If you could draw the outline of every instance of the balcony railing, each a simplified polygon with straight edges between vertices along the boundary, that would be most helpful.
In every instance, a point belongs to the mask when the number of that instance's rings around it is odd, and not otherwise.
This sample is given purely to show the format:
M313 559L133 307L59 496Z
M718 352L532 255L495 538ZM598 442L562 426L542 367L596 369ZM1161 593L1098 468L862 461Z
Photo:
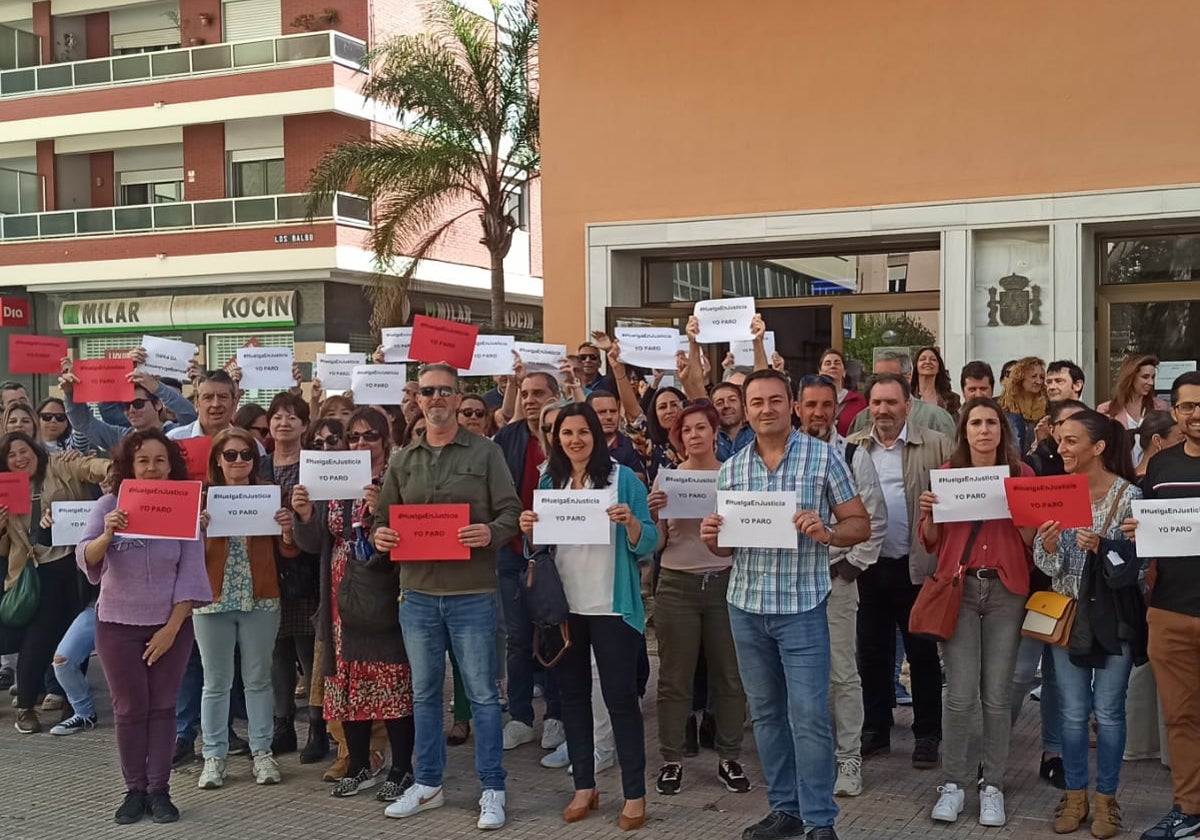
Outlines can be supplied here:
M324 59L358 70L366 48L365 42L337 32L316 32L126 55L13 69L0 72L0 98L212 74L268 66L278 66Z
M264 225L307 221L306 193L199 201L6 215L0 216L0 242L117 235L129 233L166 232L212 228ZM345 193L338 193L313 215L314 219L332 219L340 224L366 228L370 227L370 205L367 199Z

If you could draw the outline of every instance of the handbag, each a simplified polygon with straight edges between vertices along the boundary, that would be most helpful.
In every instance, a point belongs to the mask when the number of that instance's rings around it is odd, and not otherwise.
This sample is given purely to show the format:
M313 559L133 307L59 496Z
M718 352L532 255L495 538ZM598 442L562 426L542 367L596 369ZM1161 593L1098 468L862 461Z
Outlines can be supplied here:
M1031 594L1026 604L1026 615L1021 628L1022 636L1060 647L1068 647L1077 609L1077 599L1051 591L1039 591ZM1123 495L1125 482L1119 479L1123 483L1118 488L1103 525L1099 532L1102 536L1108 532Z
M351 558L346 561L345 573L337 591L337 605L342 626L355 631L377 633L399 630L399 615L398 611L399 583L395 568L373 569L362 561Z
M563 585L557 570L552 549L541 549L528 560L526 572L521 581L523 601L528 614L534 625L533 648L535 658L544 668L553 668L559 663L571 645L570 632L568 622L569 606ZM543 653L543 642L550 644L552 640L543 638L544 631L558 629L559 643L557 651L548 660Z
M924 581L910 612L909 632L918 637L944 642L952 636L956 625L963 592L961 582L965 567L969 561L982 521L977 520L973 524L960 561L953 575L941 578L936 573Z
M0 625L10 628L24 628L33 620L40 602L40 581L33 558L29 557L13 585L0 598Z

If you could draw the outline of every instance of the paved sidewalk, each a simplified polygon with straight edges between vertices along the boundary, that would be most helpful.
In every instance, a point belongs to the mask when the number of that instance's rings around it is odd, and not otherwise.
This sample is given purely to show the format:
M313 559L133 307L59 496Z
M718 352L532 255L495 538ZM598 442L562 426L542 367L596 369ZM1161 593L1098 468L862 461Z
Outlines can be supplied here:
M475 827L478 794L471 743L450 749L445 808L402 821L385 819L371 792L347 800L332 799L320 778L325 765L300 766L296 754L282 757L283 785L261 788L253 784L249 758L232 758L225 789L201 792L195 787L199 764L173 774L173 795L184 816L176 826L114 826L112 816L123 795L107 693L99 666L92 668L90 677L97 690L101 724L95 732L67 737L22 736L12 728L15 714L4 697L0 717L0 840L106 840L110 838L225 838L229 840L339 840L408 837L441 840L481 836ZM856 799L842 799L838 832L846 840L922 837L940 840L1056 837L1049 827L1059 792L1037 779L1039 703L1029 701L1015 730L1006 788L1008 826L989 830L977 825L977 802L972 796L958 824L933 824L928 816L940 778L938 770L916 771L909 766L911 714L898 708L891 755L865 763L866 792ZM638 837L737 840L745 826L765 815L765 796L749 729L746 734L746 768L756 787L750 794L728 794L716 779L716 755L707 750L685 762L684 790L677 797L659 797L651 787L659 765L652 677L645 707L647 725L648 821ZM587 840L623 837L616 825L620 804L618 770L600 773L601 808L598 814L570 827L561 821L561 812L573 790L566 771L542 769L537 762L544 754L534 742L507 754L509 819L502 835L523 840ZM1157 820L1170 804L1170 774L1156 760L1124 764L1119 800L1132 838ZM46 730L55 721L42 714ZM1076 837L1089 837L1086 826Z

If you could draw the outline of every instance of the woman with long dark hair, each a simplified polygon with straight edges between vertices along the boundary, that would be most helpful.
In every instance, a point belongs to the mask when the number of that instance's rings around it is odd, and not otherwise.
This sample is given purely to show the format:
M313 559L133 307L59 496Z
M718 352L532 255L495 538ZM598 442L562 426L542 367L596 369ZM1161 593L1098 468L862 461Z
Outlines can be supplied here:
M196 540L130 538L117 533L128 528L127 512L116 508L121 484L127 479L186 481L188 468L178 445L160 430L152 429L125 435L114 454L111 490L95 506L76 551L76 561L91 583L101 586L97 607L96 648L109 685L113 705L118 749L127 793L114 818L118 824L135 823L148 813L155 823L175 822L180 816L168 793L176 726L175 703L194 641L192 610L211 602L211 588L205 568L203 542Z
M645 768L644 725L638 699L638 667L644 644L645 617L640 592L637 558L653 552L658 534L648 510L646 488L629 468L615 464L610 458L598 415L585 402L563 406L555 420L546 470L538 487L545 489L599 490L616 487L615 502L606 511L613 528L611 545L556 545L555 558L570 609L569 621L572 644L559 664L563 715L576 793L564 813L565 822L579 821L598 808L599 797L595 787L593 722L591 711L591 653L594 658L613 725L625 799L619 822L624 831L642 827L645 815ZM519 526L531 544L537 515L531 510L522 512Z
M1029 587L1029 548L1035 532L1032 528L1016 528L1010 519L969 522L934 523L932 514L939 497L929 490L920 495L921 516L919 534L925 549L937 554L936 578L954 577L969 550L961 575L962 598L953 635L941 646L946 682L943 698L944 781L932 813L933 820L955 822L963 808L966 789L976 780L976 768L981 765L979 821L982 826L1002 826L1006 821L1002 787L1009 751L1011 728L1011 687ZM958 421L955 447L943 469L1006 467L1011 477L1034 476L1033 471L1019 459L1003 409L992 398L974 398L963 404ZM971 754L978 733L982 735L982 756Z
M914 359L914 367L910 383L913 397L940 407L956 417L961 404L961 398L953 391L950 377L940 353L936 347L928 346L920 349Z
M1127 429L1137 429L1150 411L1168 411L1167 403L1155 397L1154 385L1159 359L1150 354L1138 354L1127 357L1121 364L1113 389L1113 395L1110 400L1097 406L1097 411L1116 420Z
M1118 526L1130 515L1130 503L1142 496L1131 466L1125 428L1107 416L1091 410L1080 412L1063 421L1058 429L1059 451L1067 474L1086 476L1091 503L1092 528L1062 528L1057 521L1048 521L1038 528L1034 546L1034 560L1038 568L1050 576L1054 592L1076 599L1076 614L1069 647L1052 647L1059 696L1062 743L1066 790L1056 812L1055 833L1070 833L1092 814L1091 832L1095 838L1113 838L1121 829L1120 810L1116 797L1126 738L1126 691L1132 666L1147 661L1145 607L1138 585L1141 562ZM1096 720L1096 797L1088 806L1089 719Z
M1151 458L1163 450L1182 443L1185 438L1183 431L1170 412L1156 410L1146 413L1137 431L1136 440L1141 452L1141 456L1135 468L1135 473L1139 479L1144 477Z

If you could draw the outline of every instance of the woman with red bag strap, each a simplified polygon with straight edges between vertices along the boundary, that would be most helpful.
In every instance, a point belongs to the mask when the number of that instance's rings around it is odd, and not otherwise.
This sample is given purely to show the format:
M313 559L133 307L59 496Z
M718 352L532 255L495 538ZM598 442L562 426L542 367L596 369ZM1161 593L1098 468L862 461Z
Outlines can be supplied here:
M960 600L957 623L941 648L947 685L943 695L943 764L946 780L938 789L940 795L931 813L933 820L955 822L964 805L966 783L974 780L979 757L972 754L975 721L982 720L982 778L980 782L980 825L1004 826L1006 817L1001 786L1008 758L1011 728L1011 687L1029 583L1029 548L1035 535L1033 529L1015 527L1009 519L935 524L932 514L938 496L927 491L919 497L922 514L919 531L922 543L939 558L935 579L959 575ZM960 411L955 447L945 468L1009 467L1011 476L1033 476L1032 470L1020 461L1004 411L991 397L969 399Z

